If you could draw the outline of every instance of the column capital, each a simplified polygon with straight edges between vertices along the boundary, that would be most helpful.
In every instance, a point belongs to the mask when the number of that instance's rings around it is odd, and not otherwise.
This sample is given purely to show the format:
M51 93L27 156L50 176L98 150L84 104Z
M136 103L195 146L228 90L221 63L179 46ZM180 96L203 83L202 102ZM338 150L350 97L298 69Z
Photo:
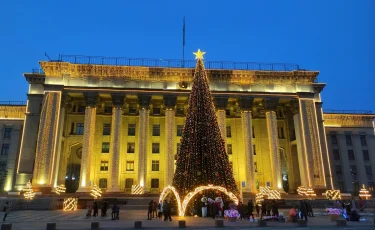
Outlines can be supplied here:
M244 96L246 97L240 97L238 100L239 105L242 111L251 111L253 106L254 97Z
M175 95L165 95L163 96L164 104L166 107L166 108L170 109L174 109L176 105L177 100L177 96Z
M124 105L125 97L126 97L125 93L111 93L111 95L113 107L122 107Z
M84 92L83 94L86 102L86 106L93 107L95 107L99 101L99 94L96 92Z
M322 108L323 102L315 102L316 109L317 108Z
M313 99L315 96L315 94L310 92L301 92L297 93L298 97L304 99Z
M228 98L230 97L226 96L214 96L214 104L216 109L219 110L225 110L227 106L228 102Z
M136 95L138 96L138 102L141 108L144 108L149 109L149 106L151 102L151 95L149 94L140 94Z
M66 109L69 109L70 108L72 104L72 100L69 94L65 92L62 95L62 102L61 102L63 107Z
M289 104L290 106L290 110L292 111L293 115L296 114L300 113L299 112L299 100L296 98L295 98L291 100Z
M279 98L275 97L267 97L263 99L263 104L264 108L268 111L275 111L278 104Z

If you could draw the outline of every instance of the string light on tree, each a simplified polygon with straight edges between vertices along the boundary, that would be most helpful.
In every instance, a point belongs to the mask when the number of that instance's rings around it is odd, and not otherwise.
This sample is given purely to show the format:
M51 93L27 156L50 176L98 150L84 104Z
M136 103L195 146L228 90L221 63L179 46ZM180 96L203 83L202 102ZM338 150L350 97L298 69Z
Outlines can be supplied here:
M33 190L32 185L30 181L27 182L29 183L27 183L25 188L23 190L24 194L24 198L28 200L32 200L35 196L35 194Z
M96 199L102 196L102 190L95 184L91 191L91 194L89 194L95 198L93 199Z
M64 199L63 206L63 210L66 211L70 211L77 210L78 202L78 198L73 198L72 197Z
M366 200L370 198L371 196L372 195L368 193L370 192L366 189L364 183L359 193L359 195L361 198Z

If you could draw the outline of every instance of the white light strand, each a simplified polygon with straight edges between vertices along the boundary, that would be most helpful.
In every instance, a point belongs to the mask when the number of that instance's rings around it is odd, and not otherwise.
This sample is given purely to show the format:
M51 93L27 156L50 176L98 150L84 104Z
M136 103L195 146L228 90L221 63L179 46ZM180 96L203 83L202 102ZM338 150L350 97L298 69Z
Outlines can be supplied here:
M95 184L93 188L91 190L91 194L89 194L95 198L93 199L96 199L102 196L102 190Z
M110 171L111 173L109 189L114 191L119 190L119 184L118 186L119 176L119 164L120 160L121 142L121 138L122 116L122 108L119 106L114 106L112 110L112 114L111 135L110 143L111 151L110 149L111 154Z
M63 210L66 211L72 211L77 210L78 202L78 198L74 198L70 197L71 198L65 198L63 204Z
M62 184L58 186L55 188L55 193L59 195L61 195L61 194L66 192L66 188L65 185Z
M31 200L35 197L35 193L34 192L30 181L27 182L29 183L27 183L25 188L23 190L24 194L23 194L25 199L30 200Z
M281 199L280 193L279 191L270 189L270 187L266 186L261 186L260 189L260 193L262 196L263 197L267 197L267 199Z
M226 115L226 111L224 110L218 110L217 113L217 119L218 123L222 138L224 141L225 143L226 141L226 136L227 138L226 129L226 120L225 122Z
M167 147L166 158L165 181L165 184L172 184L174 172L174 141L175 113L173 109L169 108L168 107L165 113L166 117L165 119L166 125L166 136L167 144L166 142Z
M140 186L144 187L146 183L147 177L146 179L147 173L147 150L148 136L149 116L149 110L145 108L141 108L139 114L140 112L139 125L140 129L139 130L139 154L138 175L138 182Z
M306 187L302 186L299 186L297 189L297 191L298 195L303 196L307 195L306 194L306 190L307 191Z
M364 183L363 186L361 189L359 193L359 195L361 198L366 200L370 198L371 196L372 195L368 193L370 192L366 189Z
M269 141L270 157L272 173L272 187L276 189L282 189L281 167L280 162L279 144L278 141L277 121L276 114L274 111L269 111L267 112L266 113L266 118L268 135Z

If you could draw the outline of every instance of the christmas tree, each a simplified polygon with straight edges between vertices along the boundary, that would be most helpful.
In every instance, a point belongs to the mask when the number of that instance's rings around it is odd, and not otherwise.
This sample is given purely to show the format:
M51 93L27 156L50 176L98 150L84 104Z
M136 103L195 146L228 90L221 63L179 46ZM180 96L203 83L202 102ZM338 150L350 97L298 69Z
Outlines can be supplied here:
M176 170L173 180L173 185L182 196L193 190L197 187L210 184L221 186L238 196L239 194L233 175L232 169L229 163L228 156L225 149L225 143L221 135L216 116L215 111L206 73L202 59L205 52L199 51L195 53L197 61L191 93L189 99L189 105L181 142L179 153L177 157Z

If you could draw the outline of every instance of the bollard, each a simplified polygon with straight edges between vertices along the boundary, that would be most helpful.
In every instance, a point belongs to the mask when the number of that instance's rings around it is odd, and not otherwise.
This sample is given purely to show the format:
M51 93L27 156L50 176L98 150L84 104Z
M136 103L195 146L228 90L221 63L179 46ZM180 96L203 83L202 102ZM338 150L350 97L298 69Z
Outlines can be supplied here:
M100 229L100 227L99 222L92 222L91 225L91 229Z
M142 228L142 221L135 221L134 226L134 228L138 229Z
M297 226L300 227L307 227L307 221L303 219L298 219L297 222Z
M56 223L47 223L46 230L56 230Z
M339 227L343 227L347 226L347 223L346 219L340 219L336 220L336 225Z
M12 228L12 224L10 223L3 223L1 226L1 230L11 230Z
M263 219L259 220L258 221L258 227L266 227L267 225L266 220L261 220Z
M178 227L181 228L186 228L186 221L184 220L179 220L178 223Z
M218 219L216 220L215 221L215 228L220 228L224 227L224 221L222 219Z

